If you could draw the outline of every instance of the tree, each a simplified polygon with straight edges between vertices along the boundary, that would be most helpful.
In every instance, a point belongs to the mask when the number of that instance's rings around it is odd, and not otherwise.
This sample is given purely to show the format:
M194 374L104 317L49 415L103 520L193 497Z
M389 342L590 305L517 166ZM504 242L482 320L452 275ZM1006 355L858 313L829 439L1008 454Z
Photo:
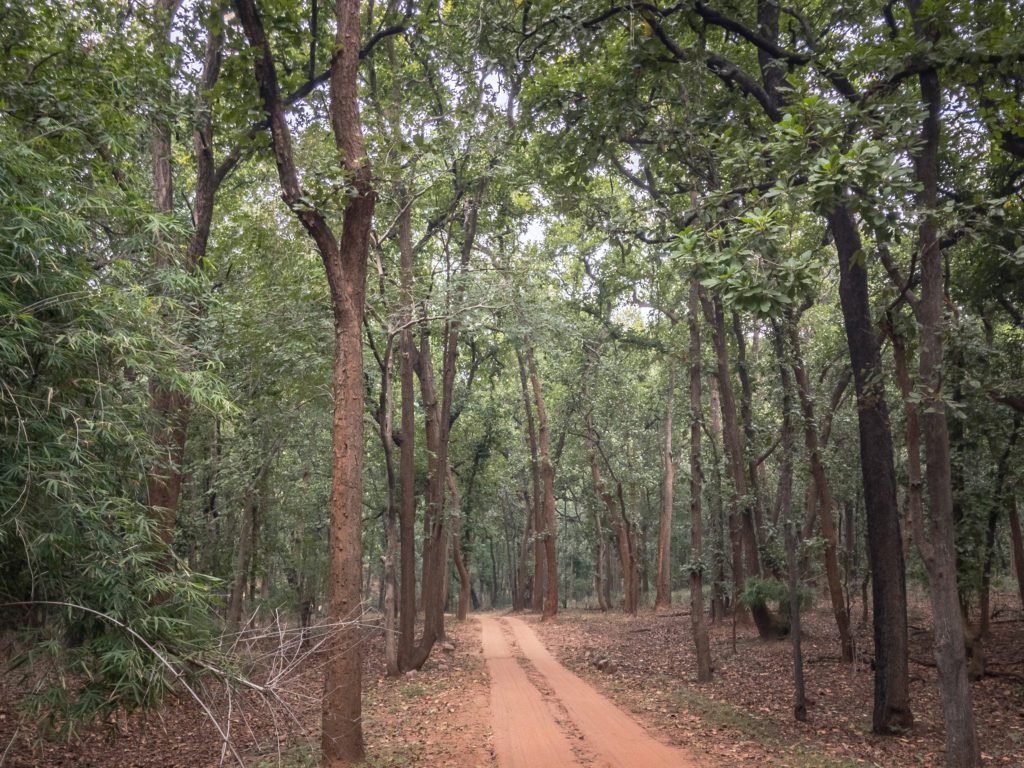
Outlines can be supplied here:
M700 309L699 284L691 280L688 308L690 370L689 375L690 403L690 501L691 523L691 555L690 578L691 623L694 637L699 682L707 682L711 680L713 670L710 649L710 644L703 604L703 559L701 499L703 477L701 463L701 378L702 374L699 314Z
M343 221L340 240L331 228L322 209L307 198L300 183L270 43L254 0L237 0L239 18L254 54L254 75L269 126L283 199L314 241L322 259L330 289L335 328L333 450L328 598L330 619L341 624L330 645L324 685L322 747L325 766L355 765L365 756L361 725L361 660L358 619L361 612L362 417L363 413L362 330L369 237L375 199L360 123L357 80L360 48L359 0L338 0L336 7L336 54L330 69L330 120L335 143L354 194L343 203Z

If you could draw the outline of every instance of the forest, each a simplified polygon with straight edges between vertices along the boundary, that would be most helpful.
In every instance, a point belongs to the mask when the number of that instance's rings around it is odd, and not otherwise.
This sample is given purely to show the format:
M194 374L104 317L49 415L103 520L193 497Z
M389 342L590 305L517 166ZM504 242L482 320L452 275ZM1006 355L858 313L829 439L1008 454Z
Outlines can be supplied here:
M801 766L1024 766L1024 440L1024 3L1015 0L267 0L3 0L0 20L0 766Z

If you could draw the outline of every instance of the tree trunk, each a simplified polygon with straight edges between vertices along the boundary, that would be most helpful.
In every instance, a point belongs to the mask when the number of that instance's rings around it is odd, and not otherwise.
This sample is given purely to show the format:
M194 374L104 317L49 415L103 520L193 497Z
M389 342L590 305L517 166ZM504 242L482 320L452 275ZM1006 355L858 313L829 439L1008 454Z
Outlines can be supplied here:
M364 752L361 725L361 690L362 654L360 650L362 608L359 595L361 562L363 373L361 332L368 234L374 202L367 175L365 192L346 210L342 248L343 257L355 261L362 253L362 270L357 262L344 271L351 276L336 303L336 329L331 501L330 548L328 571L328 617L333 622L344 622L328 647L324 686L322 747L325 766L346 766L361 762ZM358 21L356 17L345 24L339 34L347 46L358 44Z
M524 490L523 497L526 506L525 527L517 564L517 588L514 597L514 610L521 611L526 609L526 596L529 577L528 573L530 544L534 539L533 535L534 513L533 506L530 502L529 496Z
M616 480L616 494L618 501L617 507L620 514L617 530L617 536L620 559L623 569L623 591L624 611L633 616L637 614L639 606L639 573L636 542L636 533L635 528L628 515L622 481Z
M193 135L193 159L195 163L195 191L191 202L193 230L187 246L185 268L191 272L197 270L206 256L212 221L216 193L222 181L238 162L237 156L228 157L218 169L214 162L211 93L219 81L222 59L223 34L219 27L220 19L206 22L206 38L202 69L195 96L196 106ZM154 441L158 449L158 464L150 468L147 483L149 505L160 522L160 536L168 544L172 543L183 480L183 466L188 429L191 415L191 403L187 397L168 388L164 382L155 381L150 389L150 409L154 417ZM165 215L173 214L172 130L170 125L162 123L155 126L151 141L155 209ZM158 0L157 9L162 16L160 44L168 38L180 0ZM159 268L173 267L172 256L164 244L158 244L154 261Z
M461 544L461 503L454 475L449 466L447 477L452 516L455 521L452 533L452 539L454 560L460 583L459 596L457 610L457 619L464 622L467 618L471 596L471 579Z
M226 626L228 633L236 633L240 630L243 605L248 582L253 540L258 503L255 489L250 489L246 496L241 518L234 567L234 576L230 592Z
M855 516L856 508L854 501L848 499L844 501L842 516L842 524L844 532L844 538L842 550L843 554L842 562L844 570L844 588L848 609L848 615L852 616L853 592L853 585L858 574L858 556L856 530L856 520Z
M377 416L378 430L384 455L387 490L387 500L384 518L385 536L385 550L382 559L382 601L386 675L396 678L401 672L398 636L398 617L396 564L399 546L398 533L399 501L397 497L397 481L394 464L393 428L394 414L392 384L393 335L389 333L388 340L383 354L380 359L381 375L381 388Z
M925 530L922 496L923 487L920 457L920 426L918 410L915 399L911 397L912 391L905 341L903 336L893 322L889 319L888 328L893 350L894 367L897 383L903 399L905 419L908 482L906 495L907 515L913 530L913 538L926 569L930 570L934 561L934 553L931 541Z
M415 390L414 386L415 350L412 327L413 303L413 250L412 246L411 201L408 191L403 189L400 194L401 206L398 218L401 300L399 343L399 369L401 398L399 475L400 499L399 505L400 573L398 643L399 666L403 671L410 668L415 640L416 596L416 510L415 467Z
M586 420L588 438L591 444L589 455L592 482L596 493L603 501L616 534L617 550L622 568L623 586L623 605L625 613L635 615L636 611L634 582L635 578L635 569L630 542L629 524L624 508L620 508L623 498L621 482L618 486L618 502L613 494L607 489L600 471L598 455L598 439L592 421L592 416L588 413Z
M968 768L981 764L967 670L966 647L956 582L956 556L951 475L949 434L943 388L943 298L942 256L938 236L938 155L940 135L941 91L937 69L930 67L918 75L922 101L927 110L922 126L920 153L914 159L920 189L919 202L925 211L919 230L921 270L920 300L914 306L920 326L921 340L919 367L923 413L922 422L926 463L925 470L931 519L930 537L934 555L933 566L929 574L935 638L935 655L938 668L946 735L946 761L949 766ZM920 17L920 0L908 0L917 36L922 43L930 48L936 37L929 22Z
M489 538L489 549L491 564L490 604L489 607L493 611L497 606L499 596L498 585L498 569L497 560L493 538ZM481 591L483 587L481 583Z
M150 385L149 391L153 428L153 441L156 449L155 462L149 469L147 480L148 505L157 524L160 537L169 548L172 543L182 482L182 467L188 421L182 418L183 396L168 387L167 382L154 379ZM154 208L159 214L169 217L173 215L172 126L167 120L159 120L151 126L150 145ZM155 46L162 50L170 36L174 19L179 3L175 0L157 0L154 10L156 15L158 28L153 41ZM173 267L173 246L162 241L156 243L153 254L153 263L159 269L167 270ZM171 71L167 69L167 81L171 81Z
M614 561L612 557L611 548L607 546L607 540L604 549L604 571L605 575L604 584L604 597L606 608L611 609L613 602L612 598L613 578L613 565Z
M725 524L719 444L720 428L720 406L717 390L716 380L712 375L709 379L709 418L711 425L709 432L709 442L712 452L712 465L714 486L711 498L712 506L711 512L712 532L715 538L713 561L713 573L710 618L713 623L725 618L727 611L727 597L724 593L725 577L725 559L724 555L726 547Z
M995 555L995 539L1000 509L1003 505L1012 506L1013 500L1012 494L1006 494L1006 482L1010 468L1010 460L1020 432L1020 415L1015 413L1012 431L998 462L992 504L990 508L986 536L979 605L979 639L988 637L990 630L991 613L990 598L992 568Z
M1024 610L1024 537L1022 533L1016 499L1011 499L1008 512L1011 534L1011 542L1014 568L1017 579L1019 596L1022 610Z
M794 718L802 723L807 718L801 642L802 638L801 625L798 562L795 529L794 523L787 517L784 522L784 532L788 566L788 580L790 627L792 650L794 685Z
M733 567L734 595L737 599L743 593L746 575L761 576L761 569L755 533L752 507L749 499L742 439L729 367L728 345L723 308L720 299L701 296L705 314L712 328L717 364L716 370L723 423L723 438L726 456L733 484L731 523L734 545ZM780 631L767 605L756 600L749 608L761 638L776 638Z
M594 516L596 536L595 590L599 608L603 613L610 609L610 602L608 598L608 586L609 580L607 564L606 542L599 509L594 508Z
M254 53L254 72L269 126L283 199L317 245L325 268L332 304L335 334L333 392L332 457L327 598L328 620L337 626L326 645L322 707L322 764L327 768L359 764L365 755L361 724L362 658L361 602L360 597L364 386L362 358L362 326L370 230L375 202L371 172L363 141L358 99L359 41L359 0L337 0L335 51L329 77L329 112L336 145L355 194L348 198L344 211L340 243L320 209L310 206L301 186L292 153L290 131L280 93L272 51L253 0L235 0L241 23Z
M755 547L764 535L764 525L761 493L757 470L757 458L752 449L756 435L753 420L752 393L746 347L746 339L739 314L733 310L732 315L733 334L736 341L737 363L736 367L740 386L740 415L743 427L745 463L755 537Z
M826 576L833 612L840 636L842 662L852 663L854 652L848 609L844 598L838 558L838 539L834 519L834 505L820 450L810 382L803 361L798 330L792 317L787 322L791 357L790 362L796 383L804 425L804 439L817 496L820 526L825 543L824 554Z
M418 670L428 658L435 642L445 637L444 610L447 595L450 536L444 513L450 431L453 421L454 388L461 326L456 307L462 296L462 289L458 287L449 305L443 344L440 398L438 394L431 355L430 335L425 316L420 322L420 350L416 360L424 411L428 477L426 521L430 529L424 547L424 576L423 580L424 630L420 643L412 653L410 667ZM463 224L463 240L457 270L460 276L468 269L477 227L478 211L486 186L486 178L480 180L466 209Z
M429 657L435 642L443 636L447 529L444 518L445 485L447 470L447 443L443 435L444 428L441 405L438 401L431 352L429 331L421 320L420 335L420 346L417 359L421 398L425 417L425 434L427 458L427 484L425 525L427 530L423 556L423 573L421 595L424 613L423 634L410 656L409 669L419 669Z
M871 570L875 659L875 679L872 731L882 734L897 732L913 724L913 717L910 709L905 577L889 415L884 396L882 365L869 302L867 272L862 261L863 251L857 226L850 209L841 204L827 216L839 259L839 293L857 397L861 471L865 497L868 551Z
M549 427L544 400L533 348L529 346L526 351L526 360L536 408L539 443L540 467L543 490L542 517L545 528L543 532L543 542L545 553L545 592L542 619L551 619L558 611L558 585L556 551L556 532L554 486L554 468L551 458Z
M675 368L670 358L667 362L668 368L668 378L665 407L663 446L663 479L657 550L655 610L665 610L671 606L671 583L672 563L671 556L674 492L675 462L673 454L673 432L675 389Z
M532 501L532 514L534 565L531 595L532 610L540 612L543 608L546 577L546 550L542 537L546 526L542 496L542 471L539 457L536 424L534 417L534 406L531 399L530 385L526 362L522 353L517 348L516 352L527 427L527 436L531 459Z
M798 556L796 530L792 509L794 442L793 407L793 384L782 335L777 326L774 330L774 344L778 361L782 394L783 425L781 438L782 462L776 507L776 519L783 527L787 563L790 633L792 652L794 691L793 713L796 720L802 722L806 720L806 702L802 650L802 637L799 594L801 562Z
M698 682L710 682L713 671L707 622L704 612L703 589L703 561L701 496L703 479L701 463L701 346L699 322L699 305L698 282L692 281L690 286L688 308L690 370L689 375L690 394L689 407L690 435L689 455L690 463L690 502L691 564L689 577L691 624L694 639Z

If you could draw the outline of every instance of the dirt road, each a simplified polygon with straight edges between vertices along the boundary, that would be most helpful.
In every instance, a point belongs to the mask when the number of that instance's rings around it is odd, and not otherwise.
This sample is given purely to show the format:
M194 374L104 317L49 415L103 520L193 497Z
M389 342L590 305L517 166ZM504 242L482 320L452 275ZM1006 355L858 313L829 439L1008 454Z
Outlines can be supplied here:
M491 678L491 704L495 750L500 768L559 768L573 766L592 768L696 768L691 755L657 741L628 715L553 658L528 625L515 617L499 617L481 616L484 655Z

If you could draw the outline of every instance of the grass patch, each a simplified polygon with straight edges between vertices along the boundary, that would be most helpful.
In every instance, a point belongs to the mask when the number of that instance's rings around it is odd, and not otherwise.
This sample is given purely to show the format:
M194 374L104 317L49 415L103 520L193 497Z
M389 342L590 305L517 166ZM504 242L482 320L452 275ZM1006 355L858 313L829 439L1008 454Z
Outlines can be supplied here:
M385 753L368 755L363 765L367 768L411 768L420 764L417 758L417 751L413 746L392 744Z
M281 748L280 759L276 752L262 757L254 763L256 768L317 768L319 765L320 749L305 743ZM369 754L361 765L367 768L411 768L418 765L416 749L410 745L391 743L377 754Z
M773 743L774 730L771 725L726 702L718 701L697 690L683 687L677 690L673 695L675 702L691 714L712 725L737 731L750 740L765 743Z
M413 683L402 686L401 693L404 698L410 699L422 697L428 693L427 689L420 685Z
M283 746L279 755L275 752L260 758L255 764L256 768L316 768L319 763L319 749L315 748L307 743L303 743L290 746Z

